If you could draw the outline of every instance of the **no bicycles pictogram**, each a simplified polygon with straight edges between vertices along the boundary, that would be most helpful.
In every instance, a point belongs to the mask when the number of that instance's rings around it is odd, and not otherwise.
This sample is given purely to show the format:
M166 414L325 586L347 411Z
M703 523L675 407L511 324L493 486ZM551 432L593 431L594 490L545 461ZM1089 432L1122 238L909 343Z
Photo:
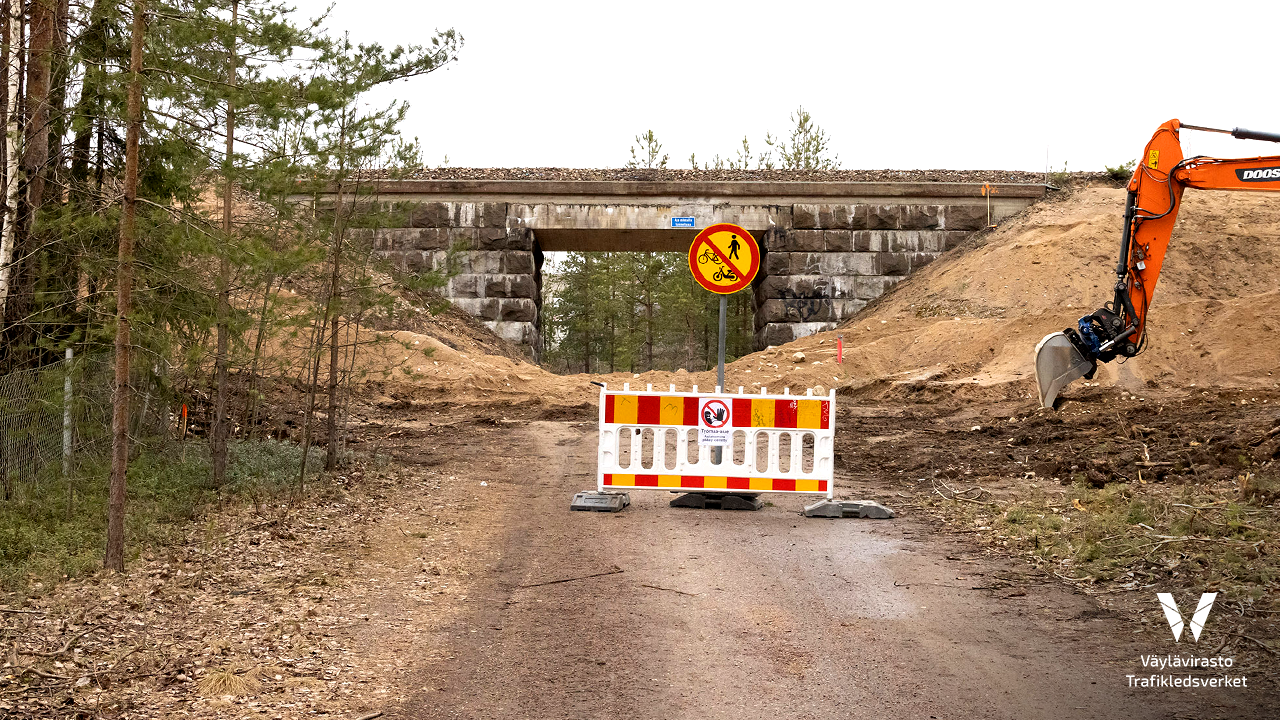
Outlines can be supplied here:
M731 294L747 287L758 272L760 263L760 251L755 239L744 229L734 224L720 223L708 227L699 232L691 245L688 258L691 271L696 281L709 291L720 294Z

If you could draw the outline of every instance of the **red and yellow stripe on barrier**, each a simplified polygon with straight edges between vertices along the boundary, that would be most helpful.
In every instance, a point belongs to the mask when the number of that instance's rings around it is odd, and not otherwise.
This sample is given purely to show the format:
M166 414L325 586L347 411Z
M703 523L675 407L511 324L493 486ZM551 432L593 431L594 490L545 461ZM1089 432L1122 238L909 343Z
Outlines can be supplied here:
M830 401L806 398L787 399L732 397L732 428L826 429L830 428ZM605 423L640 425L697 426L698 396L674 397L670 396L619 394L605 394Z
M650 474L607 474L603 475L603 486L610 487L666 488L675 489L709 489L766 492L794 492L825 493L828 489L828 481L815 479L754 478L740 477L664 475Z

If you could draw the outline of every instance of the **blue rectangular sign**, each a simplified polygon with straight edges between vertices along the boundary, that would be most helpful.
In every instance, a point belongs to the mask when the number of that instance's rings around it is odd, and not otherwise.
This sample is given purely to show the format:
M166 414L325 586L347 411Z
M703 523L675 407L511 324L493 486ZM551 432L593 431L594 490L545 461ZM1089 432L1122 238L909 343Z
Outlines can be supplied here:
M671 217L671 228L689 228L691 229L695 227L695 217Z

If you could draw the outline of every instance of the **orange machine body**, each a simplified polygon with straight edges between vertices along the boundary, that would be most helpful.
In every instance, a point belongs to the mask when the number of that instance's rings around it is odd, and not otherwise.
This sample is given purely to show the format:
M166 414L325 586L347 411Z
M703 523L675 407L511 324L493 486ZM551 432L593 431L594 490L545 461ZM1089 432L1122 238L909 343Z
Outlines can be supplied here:
M1179 136L1181 122L1175 118L1161 125L1146 146L1129 183L1130 200L1127 212L1126 246L1122 248L1121 265L1116 271L1127 281L1127 294L1132 306L1132 315L1126 307L1123 316L1127 325L1136 326L1137 330L1129 339L1140 347L1145 331L1147 310L1150 306L1178 213L1183 191L1188 188L1272 192L1280 192L1280 156L1228 159L1201 157L1184 158Z

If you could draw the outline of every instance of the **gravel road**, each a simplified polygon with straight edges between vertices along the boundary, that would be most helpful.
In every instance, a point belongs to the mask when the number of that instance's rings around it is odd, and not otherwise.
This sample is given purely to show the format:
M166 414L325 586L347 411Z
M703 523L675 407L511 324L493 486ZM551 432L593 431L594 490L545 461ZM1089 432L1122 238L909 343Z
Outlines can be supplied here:
M1142 672L1139 655L1151 652L1124 624L1068 588L1028 578L1015 564L1001 565L910 517L890 521L806 519L797 514L803 498L772 496L773 504L755 513L669 508L667 493L635 493L633 506L619 514L569 512L571 494L594 484L595 423L532 422L512 427L499 445L507 457L478 459L474 469L490 475L487 500L473 511L490 515L489 531L472 550L493 560L477 579L466 608L434 633L442 649L413 671L409 699L387 716L406 718L1082 718L1255 717L1265 699L1234 691L1216 694L1127 689L1125 674Z

